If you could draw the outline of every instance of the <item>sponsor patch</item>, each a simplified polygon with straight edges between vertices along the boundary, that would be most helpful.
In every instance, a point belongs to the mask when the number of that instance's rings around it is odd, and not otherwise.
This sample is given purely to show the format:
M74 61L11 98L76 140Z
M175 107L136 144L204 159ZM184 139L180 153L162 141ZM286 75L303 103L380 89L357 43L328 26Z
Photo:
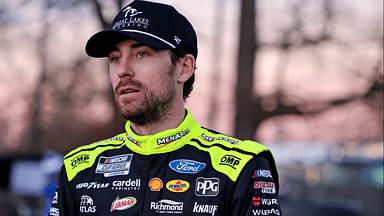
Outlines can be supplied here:
M183 131L180 132L171 136L163 138L158 139L157 141L158 145L161 145L168 144L176 140L180 139L184 136L188 134L190 132L188 128L187 130Z
M233 155L224 155L221 159L219 165L225 165L230 167L234 169L238 169L235 167L240 164L241 158L237 157Z
M222 137L218 137L216 138L207 136L203 133L201 136L204 140L211 142L218 140L224 141L229 143L232 144L237 144L240 142L232 139Z
M270 170L256 170L254 173L253 178L261 177L268 178L272 178L272 176Z
M164 199L156 202L151 202L151 203L150 209L155 211L160 214L165 213L170 214L168 213L178 214L182 214L183 208L183 202L180 202Z
M125 180L117 180L112 182L112 185L111 190L122 190L126 191L135 190L140 190L141 181L140 179L136 179L132 180L133 179L129 179Z
M276 193L276 189L274 188L262 188L261 192L264 193L271 194L275 194Z
M271 182L265 182L261 181L259 182L255 182L254 184L254 188L256 189L260 188L262 189L261 192L264 193L272 194L276 193L275 184Z
M190 185L189 182L181 180L171 180L173 181L169 181L166 185L166 187L169 191L179 193L184 192L189 189Z
M112 30L117 30L123 27L127 26L140 27L147 28L149 25L149 19L140 17L134 17L137 15L142 14L142 12L136 9L129 6L128 7L124 9L125 14L125 18L120 20L117 22L112 26Z
M71 164L73 170L75 168L80 164L85 163L89 163L89 154L82 154L75 157L75 158L71 160Z
M159 190L163 187L163 183L161 179L157 178L152 178L149 182L149 184L148 184L150 188L151 191L161 191Z
M107 142L116 141L114 140L118 141L122 141L125 139L122 137L114 137L106 140L95 142L95 144L97 144Z
M258 206L260 205L260 197L252 197L253 205Z
M199 162L191 160L183 159L177 159L179 160L174 160L169 163L169 167L173 170L179 173L191 174L195 174L205 168L206 164L204 163Z
M89 182L83 182L85 183L80 183L76 185L76 189L100 189L107 188L109 185L109 183L105 183L91 182L87 183Z
M278 203L277 199L265 198L261 198L261 203L264 205L278 205Z
M133 155L134 154L123 154L125 155L120 155L109 157L100 156L95 172L99 174L104 174L104 177L108 177L120 175L128 175L129 173L131 163Z
M51 207L49 211L49 214L47 215L52 216L59 216L60 215L59 212L59 208L53 207Z
M201 205L196 202L194 204L193 212L196 213L200 213L211 214L213 216L215 215L215 211L219 208L218 207L217 205L209 205L205 204Z
M136 145L140 147L141 146L140 142L139 142L135 140L127 133L126 134L128 140L129 140Z
M125 210L130 208L134 206L137 202L136 198L132 197L128 197L120 198L119 197L118 195L115 200L112 202L110 212L112 212L116 210Z
M272 214L276 215L280 215L280 213L279 209L277 209L271 208L273 209L259 210L252 210L253 214L253 215L257 216L258 215L262 215L264 216Z
M96 212L96 207L93 202L93 200L90 196L86 195L82 195L81 198L80 207L79 209L81 213L92 213Z
M254 188L275 188L275 186L273 182L265 182L261 181L259 182L255 182L254 184Z
M58 204L58 193L56 190L55 195L51 204Z
M218 195L219 189L219 179L215 177L211 178L198 177L196 180L195 191L196 196L210 196L212 197Z

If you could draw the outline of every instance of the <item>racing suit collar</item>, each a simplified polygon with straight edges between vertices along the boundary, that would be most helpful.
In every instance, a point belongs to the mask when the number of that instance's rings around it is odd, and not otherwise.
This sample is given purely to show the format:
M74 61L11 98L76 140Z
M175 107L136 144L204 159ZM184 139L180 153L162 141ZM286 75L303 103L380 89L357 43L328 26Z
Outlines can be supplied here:
M200 125L196 122L188 109L186 109L186 116L182 123L176 128L171 129L163 131L159 133L152 135L141 136L134 133L131 128L131 123L132 122L128 121L125 126L126 131L127 147L134 151L134 152L146 155L155 154L165 153L173 151L183 146L184 145L199 131Z

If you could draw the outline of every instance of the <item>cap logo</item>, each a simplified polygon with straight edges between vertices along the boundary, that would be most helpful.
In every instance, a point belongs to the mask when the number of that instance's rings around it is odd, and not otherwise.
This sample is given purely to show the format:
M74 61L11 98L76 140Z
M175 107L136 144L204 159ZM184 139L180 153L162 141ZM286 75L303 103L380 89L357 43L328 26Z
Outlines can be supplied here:
M174 41L175 39L176 44L179 44L181 41L182 40L177 37L179 36L174 36Z
M124 7L115 17L112 22L110 30L103 30L93 35L88 41L85 48L86 53L92 57L107 57L113 45L125 39L130 38L152 48L171 49L176 49L184 53L192 54L196 59L198 51L197 44L197 38L196 33L191 23L171 5L142 0L131 0L132 2Z
M125 12L126 12L125 15L126 18L130 12L130 16L132 17L133 16L137 16L135 15L143 13L141 12L140 12L136 9L129 6L127 8L122 11Z
M122 28L129 27L140 27L147 28L149 25L149 19L146 18L134 17L135 16L143 13L136 9L129 6L122 11L125 12L124 18L120 20L115 22L112 27L112 30L118 30Z

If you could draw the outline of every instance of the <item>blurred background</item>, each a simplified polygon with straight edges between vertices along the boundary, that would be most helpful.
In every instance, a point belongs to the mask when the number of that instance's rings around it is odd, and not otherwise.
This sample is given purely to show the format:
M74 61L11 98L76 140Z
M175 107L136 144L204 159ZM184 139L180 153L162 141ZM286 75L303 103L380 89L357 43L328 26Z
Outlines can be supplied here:
M172 5L189 19L197 31L199 51L195 87L186 105L201 125L241 139L250 139L266 145L274 153L280 176L280 199L283 215L383 215L383 1L375 0L162 0ZM110 28L110 23L119 10L132 1L114 0L0 0L0 215L41 215L47 213L57 184L57 177L64 155L76 147L109 138L123 131L124 120L116 113L108 75L108 65L106 59L90 59L83 50L87 39L97 31Z

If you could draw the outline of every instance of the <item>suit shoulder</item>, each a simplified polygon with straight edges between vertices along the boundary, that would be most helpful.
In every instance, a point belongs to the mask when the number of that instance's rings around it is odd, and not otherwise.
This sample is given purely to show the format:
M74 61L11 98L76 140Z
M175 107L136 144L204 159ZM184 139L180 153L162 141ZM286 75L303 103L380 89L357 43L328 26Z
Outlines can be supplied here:
M97 158L102 152L113 149L120 148L124 142L124 133L108 139L100 141L87 145L81 146L77 148L66 154L64 158L64 162L65 168L67 173L68 181L71 181L79 172L92 166Z
M223 134L209 129L203 128L200 134L201 134L198 138L204 146L205 145L220 145L224 148L228 148L232 150L237 149L240 151L248 152L246 153L250 154L258 154L261 152L270 150L267 147L254 141L248 140L242 140Z
M99 148L108 148L109 146L113 146L117 144L120 144L124 139L124 133L122 134L116 135L116 136L109 139L104 140L95 142L90 144L81 146L71 151L65 155L64 160L78 154L80 154L83 152L85 152L92 153Z
M256 142L247 140L243 141L208 129L202 128L198 135L189 143L202 151L208 152L210 156L212 165L214 169L228 176L231 180L236 181L238 177L246 165L254 158L259 156L263 152L269 152L268 148Z

